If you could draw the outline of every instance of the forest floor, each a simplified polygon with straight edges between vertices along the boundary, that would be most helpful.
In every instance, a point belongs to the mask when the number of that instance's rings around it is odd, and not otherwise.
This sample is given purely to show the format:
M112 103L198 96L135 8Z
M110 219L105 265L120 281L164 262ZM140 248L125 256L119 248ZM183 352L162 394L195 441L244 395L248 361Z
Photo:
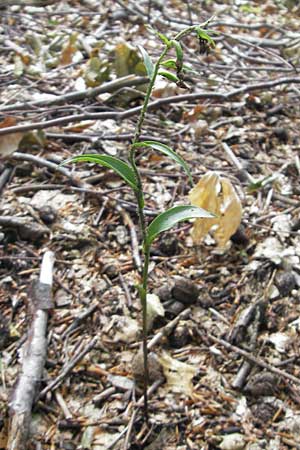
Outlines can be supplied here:
M299 344L300 322L300 159L300 78L298 74L300 53L300 11L292 2L252 1L155 2L72 0L55 2L46 7L10 6L0 8L0 154L0 371L0 448L6 448L9 432L9 402L22 364L22 351L31 323L32 283L38 278L44 253L50 249L55 255L53 290L54 307L49 310L46 365L33 408L28 449L132 449L274 450L300 449L300 365ZM195 183L210 170L231 181L241 201L243 212L240 228L223 248L218 248L212 234L196 244L191 237L192 222L182 223L156 240L152 247L149 292L158 296L161 303L149 333L151 356L151 393L149 399L149 426L144 421L139 376L137 359L131 364L141 345L141 309L135 285L139 282L140 252L134 194L111 171L86 163L57 166L64 160L75 155L100 152L125 159L133 135L146 81L137 46L142 45L155 61L162 44L146 25L150 20L152 27L170 37L192 23L203 22L213 15L210 27L215 33L216 47L206 54L196 38L188 36L184 41L185 64L193 70L186 73L187 90L160 78L153 91L152 106L146 117L143 137L168 144L189 163ZM165 209L178 204L188 204L188 177L166 157L144 150L138 158L145 187L147 221Z

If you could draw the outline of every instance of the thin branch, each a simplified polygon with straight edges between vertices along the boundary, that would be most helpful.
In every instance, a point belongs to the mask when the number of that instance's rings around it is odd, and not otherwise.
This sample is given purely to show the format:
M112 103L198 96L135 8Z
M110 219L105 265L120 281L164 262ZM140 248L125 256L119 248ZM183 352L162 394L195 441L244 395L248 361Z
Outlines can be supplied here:
M137 77L134 75L129 75L124 77L108 82L100 86L80 91L73 92L62 95L57 96L54 98L46 99L30 102L24 102L6 106L0 109L1 113L10 111L14 111L26 109L30 108L35 109L41 106L48 106L63 104L65 103L94 98L99 95L105 93L109 93L123 88L132 86L136 86L147 83L148 79L147 77Z
M31 411L39 384L42 378L46 358L47 344L46 334L48 317L48 310L53 307L51 296L51 292L53 279L53 273L54 255L51 251L47 251L44 255L42 263L39 281L36 286L33 300L31 305L33 318L26 343L24 344L23 359L21 372L12 396L12 399L9 405L10 413L9 435L7 447L8 450L22 450L27 448L26 442L28 437L31 418Z
M201 337L206 337L213 342L220 345L224 346L228 350L236 353L242 356L246 359L255 364L263 368L268 370L273 373L284 379L287 379L295 384L300 385L300 379L282 370L277 368L266 362L260 357L256 357L250 353L236 346L231 344L228 342L209 333L203 332L196 329L197 334Z
M162 98L149 103L148 110L154 110L168 104L207 99L214 100L221 102L229 101L238 96L251 92L271 89L277 86L291 84L293 83L300 84L300 77L286 77L273 80L249 85L229 91L228 93L221 94L214 92L203 92L192 94L187 94ZM34 123L3 128L0 129L0 136L3 135L19 132L23 132L36 129L45 129L50 127L88 120L96 120L113 119L117 121L121 121L140 113L143 106L138 106L122 112L111 112L89 113L66 116L41 122Z

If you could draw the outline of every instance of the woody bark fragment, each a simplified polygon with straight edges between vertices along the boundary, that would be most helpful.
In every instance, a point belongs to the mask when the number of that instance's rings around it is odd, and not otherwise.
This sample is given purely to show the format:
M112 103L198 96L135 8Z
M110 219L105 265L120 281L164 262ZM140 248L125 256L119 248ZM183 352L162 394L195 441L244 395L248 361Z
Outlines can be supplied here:
M10 418L7 450L25 450L27 447L27 442L31 418L31 412L42 377L46 358L47 346L46 334L49 309L53 308L52 291L54 256L52 251L47 251L44 255L42 262L39 280L36 284L31 301L30 309L31 307L30 315L32 316L31 325L28 331L28 336L23 348L22 359L22 368L14 389L12 393L9 405Z

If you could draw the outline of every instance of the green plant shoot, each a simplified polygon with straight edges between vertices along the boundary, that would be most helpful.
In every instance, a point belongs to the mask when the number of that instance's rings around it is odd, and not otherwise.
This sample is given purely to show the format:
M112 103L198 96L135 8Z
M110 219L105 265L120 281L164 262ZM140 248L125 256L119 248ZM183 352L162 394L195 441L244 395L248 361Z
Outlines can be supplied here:
M171 228L179 222L194 218L214 218L213 214L201 208L193 206L176 206L161 213L147 226L144 211L144 196L142 180L136 161L136 153L142 148L148 148L164 154L180 165L184 170L192 185L192 177L188 166L184 159L168 146L156 141L140 141L140 137L152 91L157 76L161 75L181 86L183 82L183 51L180 41L189 34L193 34L205 44L207 49L214 46L214 42L204 29L209 21L201 25L191 26L180 32L174 38L169 39L163 34L151 29L163 44L163 50L154 65L149 55L143 47L139 47L149 79L149 83L140 114L136 125L134 137L129 149L127 162L115 157L106 155L88 154L71 158L64 162L87 162L96 163L111 169L121 177L133 191L137 204L137 211L142 241L143 261L141 280L138 290L142 308L142 340L144 371L144 417L148 423L148 401L147 397L148 379L147 317L148 272L150 257L150 247L155 238L161 233ZM169 65L176 73L163 69L166 64L165 57L172 49L175 50L176 59L168 60L173 62Z

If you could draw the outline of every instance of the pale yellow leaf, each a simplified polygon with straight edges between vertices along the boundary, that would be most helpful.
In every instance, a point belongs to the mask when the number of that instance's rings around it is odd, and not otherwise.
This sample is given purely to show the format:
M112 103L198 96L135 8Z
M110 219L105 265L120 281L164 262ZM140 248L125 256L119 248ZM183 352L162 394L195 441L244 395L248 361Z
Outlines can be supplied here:
M197 245L206 235L210 231L212 227L217 228L214 232L214 237L220 247L224 247L226 243L235 232L240 224L242 215L242 210L241 203L231 183L228 179L221 177L214 172L207 172L192 190L189 196L192 205L198 206L207 210L217 215L217 219L208 219L202 218L195 221L192 232L192 238Z
M219 195L221 188L220 180L218 175L212 172L209 172L201 178L197 184L191 191L189 197L191 204L202 208L207 210L212 213L219 215L220 207L220 199ZM204 238L211 228L211 227L219 222L218 218L208 220L203 218L204 219L198 219L194 222L194 226L192 232L192 236L195 243L198 243Z
M214 237L217 242L219 247L224 247L227 242L234 233L235 233L241 222L242 214L242 208L241 203L232 185L228 179L221 178L222 192L222 199L221 203L219 225L217 229L214 234Z
M166 385L169 390L176 393L180 393L191 396L193 391L193 386L192 379L196 373L196 368L193 366L179 361L174 359L165 352L164 352L159 359L159 361L163 368L163 372L166 379Z

